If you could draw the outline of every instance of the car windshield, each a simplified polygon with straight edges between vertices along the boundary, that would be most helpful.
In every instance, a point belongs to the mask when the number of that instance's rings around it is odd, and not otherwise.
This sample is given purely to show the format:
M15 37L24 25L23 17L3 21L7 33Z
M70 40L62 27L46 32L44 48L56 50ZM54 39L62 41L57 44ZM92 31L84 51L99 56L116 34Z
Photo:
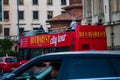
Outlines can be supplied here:
M17 62L17 58L6 58L6 60L4 61L9 62Z

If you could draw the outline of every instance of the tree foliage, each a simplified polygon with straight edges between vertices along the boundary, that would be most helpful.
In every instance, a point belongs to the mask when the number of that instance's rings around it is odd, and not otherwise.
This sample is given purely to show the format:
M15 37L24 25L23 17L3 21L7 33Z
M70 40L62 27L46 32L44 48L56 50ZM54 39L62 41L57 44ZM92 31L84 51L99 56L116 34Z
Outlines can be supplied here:
M0 49L2 49L4 51L8 50L6 49L11 49L11 48L13 44L13 42L8 39L0 39Z
M18 52L11 50L11 48L13 44L13 42L11 40L7 39L0 39L0 56L5 56L6 54L10 56L17 56L17 54Z
M10 49L9 49L6 51L0 50L0 57L8 55L9 56L18 56L18 52Z

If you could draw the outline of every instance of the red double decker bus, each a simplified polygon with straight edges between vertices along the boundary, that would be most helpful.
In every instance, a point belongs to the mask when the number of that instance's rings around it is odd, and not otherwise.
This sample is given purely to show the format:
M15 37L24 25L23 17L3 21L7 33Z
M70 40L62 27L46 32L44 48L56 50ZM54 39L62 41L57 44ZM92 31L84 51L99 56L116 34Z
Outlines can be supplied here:
M69 31L58 33L50 34L46 34L31 36L25 36L21 37L20 44L20 57L23 59L30 59L36 56L49 53L52 52L75 51L80 51L97 50L107 50L107 45L106 36L105 27L101 25L91 26L93 25L78 25L75 30L76 31L71 31L67 32Z

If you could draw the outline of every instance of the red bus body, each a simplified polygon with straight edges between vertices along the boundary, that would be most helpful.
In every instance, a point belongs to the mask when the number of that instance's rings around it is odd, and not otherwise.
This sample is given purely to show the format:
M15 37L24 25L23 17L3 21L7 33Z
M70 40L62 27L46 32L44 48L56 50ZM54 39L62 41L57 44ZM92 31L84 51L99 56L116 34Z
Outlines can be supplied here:
M106 37L105 27L101 25L92 26L90 25L91 26L85 25L78 25L76 28L76 30L72 32L64 32L60 33L48 34L39 35L31 36L25 36L21 37L20 44L20 48L22 49L33 48L31 49L36 48L47 48L62 47L67 46L69 47L69 51L76 51L91 50L107 50L107 46Z

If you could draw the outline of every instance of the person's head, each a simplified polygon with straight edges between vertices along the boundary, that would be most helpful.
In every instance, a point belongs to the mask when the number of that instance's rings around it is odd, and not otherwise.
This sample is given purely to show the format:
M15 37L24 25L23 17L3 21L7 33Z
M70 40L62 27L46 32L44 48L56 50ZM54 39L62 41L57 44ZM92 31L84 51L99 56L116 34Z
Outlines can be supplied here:
M54 62L56 63L51 63L52 68L51 75L53 77L57 77L60 66L60 63L58 63Z
M34 73L39 73L45 66L46 68L46 64L42 62L35 64L32 69L33 74Z

